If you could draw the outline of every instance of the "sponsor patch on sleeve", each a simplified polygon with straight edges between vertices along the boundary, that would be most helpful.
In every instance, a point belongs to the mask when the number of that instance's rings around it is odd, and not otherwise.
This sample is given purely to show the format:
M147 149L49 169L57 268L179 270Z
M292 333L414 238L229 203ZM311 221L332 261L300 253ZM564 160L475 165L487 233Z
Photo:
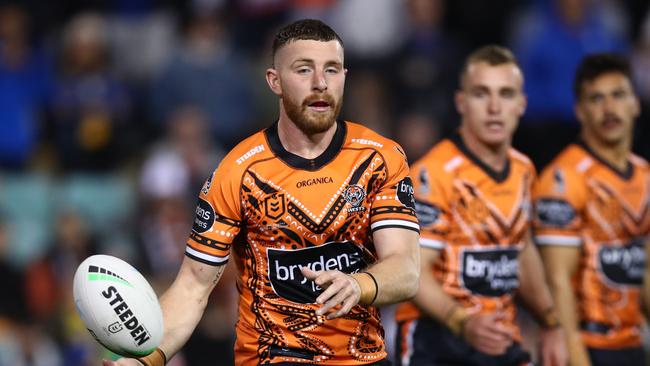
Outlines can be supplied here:
M400 202L406 207L415 210L414 188L410 177L407 176L398 183L396 187L397 196Z
M562 199L543 198L536 201L535 208L537 218L543 225L557 227L566 227L576 218L576 211L570 203Z
M436 223L440 217L442 210L438 206L417 200L415 202L415 208L419 223L420 223L421 227L425 227L430 225Z
M209 230L213 225L215 218L215 214L214 210L210 204L206 201L200 198L199 198L195 213L196 213L193 225L192 230L197 233L203 233Z

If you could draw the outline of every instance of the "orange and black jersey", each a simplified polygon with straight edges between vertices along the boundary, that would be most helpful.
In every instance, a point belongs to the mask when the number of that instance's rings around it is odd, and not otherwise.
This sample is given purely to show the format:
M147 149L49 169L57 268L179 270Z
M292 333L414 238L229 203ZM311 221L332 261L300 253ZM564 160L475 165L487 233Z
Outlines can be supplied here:
M650 232L650 170L646 161L631 154L625 171L619 171L597 155L584 143L568 145L544 171L535 186L534 197L536 211L535 220L535 237L538 245L574 246L582 248L579 268L574 279L585 343L590 347L603 348L616 348L636 346L640 344L639 326L643 323L640 307L640 293L645 267L645 257L644 244Z
M315 299L323 290L302 276L300 267L306 266L314 270L340 270L347 273L359 271L375 262L377 258L371 232L384 228L400 228L417 231L419 227L414 210L413 190L404 153L397 144L357 124L337 121L337 130L329 147L316 159L305 159L284 150L278 135L277 124L248 138L231 151L206 183L201 191L193 229L186 247L186 255L196 260L213 265L223 265L232 256L238 268L239 318L237 325L236 364L246 366L287 362L338 365L360 365L378 361L386 357L378 309L356 305L345 317L331 320L315 315Z
M472 313L491 313L502 310L506 315L505 324L516 331L513 293L518 287L518 255L524 244L531 218L531 190L535 175L534 167L527 157L510 148L506 165L500 173L495 171L478 159L464 144L460 136L440 142L412 167L415 191L417 213L421 228L420 243L422 247L440 250L440 257L432 271L446 292ZM413 303L407 303L400 306L397 315L397 321L410 321L422 315Z

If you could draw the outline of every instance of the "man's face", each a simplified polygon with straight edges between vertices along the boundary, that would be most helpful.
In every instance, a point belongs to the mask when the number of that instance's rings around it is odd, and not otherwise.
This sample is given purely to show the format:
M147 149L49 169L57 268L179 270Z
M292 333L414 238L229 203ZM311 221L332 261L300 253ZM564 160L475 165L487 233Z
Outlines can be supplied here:
M640 106L632 88L630 81L625 75L617 72L611 72L603 74L591 81L584 82L581 86L581 95L575 106L576 116L582 125L583 133L607 145L616 145L631 138L635 118L639 115Z
M267 70L267 81L273 92L281 98L282 106L288 117L305 133L309 135L326 131L334 124L341 110L346 70L343 66L343 49L338 41L330 41L326 42L310 40L296 40L285 45L276 52L274 63L274 68Z
M477 62L469 65L461 81L461 88L456 94L456 107L462 119L462 125L465 133L471 134L474 139L489 147L509 146L513 134L526 107L526 100L523 90L523 77L519 68L514 64L510 63L493 66L485 62Z

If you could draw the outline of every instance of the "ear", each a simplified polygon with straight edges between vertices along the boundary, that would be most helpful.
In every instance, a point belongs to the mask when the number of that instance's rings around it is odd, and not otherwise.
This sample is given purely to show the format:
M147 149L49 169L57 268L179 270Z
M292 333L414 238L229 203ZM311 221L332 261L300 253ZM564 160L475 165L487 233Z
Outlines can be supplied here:
M464 114L465 110L465 95L463 91L459 89L455 92L454 99L455 104L457 112L462 116Z
M268 68L266 71L266 80L272 92L278 96L282 97L282 91L281 84L279 79L279 75L277 70L273 68Z
M576 102L574 105L574 112L576 117L578 121L582 126L585 115L584 117L584 112L580 106L579 102Z
M634 113L633 115L635 119L638 118L641 112L641 105L639 99L636 94L633 95L634 99Z
M526 94L522 92L522 96L521 109L519 115L520 118L524 116L527 107L528 99L527 101L527 96Z

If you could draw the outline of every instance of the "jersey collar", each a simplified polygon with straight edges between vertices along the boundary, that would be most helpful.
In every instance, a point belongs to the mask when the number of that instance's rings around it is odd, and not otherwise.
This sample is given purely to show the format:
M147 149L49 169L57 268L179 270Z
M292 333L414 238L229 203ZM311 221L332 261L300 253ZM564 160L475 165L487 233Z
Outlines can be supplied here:
M482 170L486 174L497 183L501 183L505 181L509 176L510 171L511 167L510 159L511 158L507 157L504 168L500 171L497 171L485 163L467 147L459 133L455 133L449 138L452 142L462 153Z
M584 150L595 159L613 172L623 180L629 180L634 173L634 167L628 159L626 167L623 171L619 169L610 163L599 155L590 147L587 144L584 140L579 140L575 143Z
M313 159L307 159L287 151L283 146L280 140L278 132L278 121L264 131L270 147L274 154L288 165L294 168L303 170L314 171L318 170L333 160L337 156L344 144L347 131L347 126L345 122L337 121L337 129L329 145L321 155Z

